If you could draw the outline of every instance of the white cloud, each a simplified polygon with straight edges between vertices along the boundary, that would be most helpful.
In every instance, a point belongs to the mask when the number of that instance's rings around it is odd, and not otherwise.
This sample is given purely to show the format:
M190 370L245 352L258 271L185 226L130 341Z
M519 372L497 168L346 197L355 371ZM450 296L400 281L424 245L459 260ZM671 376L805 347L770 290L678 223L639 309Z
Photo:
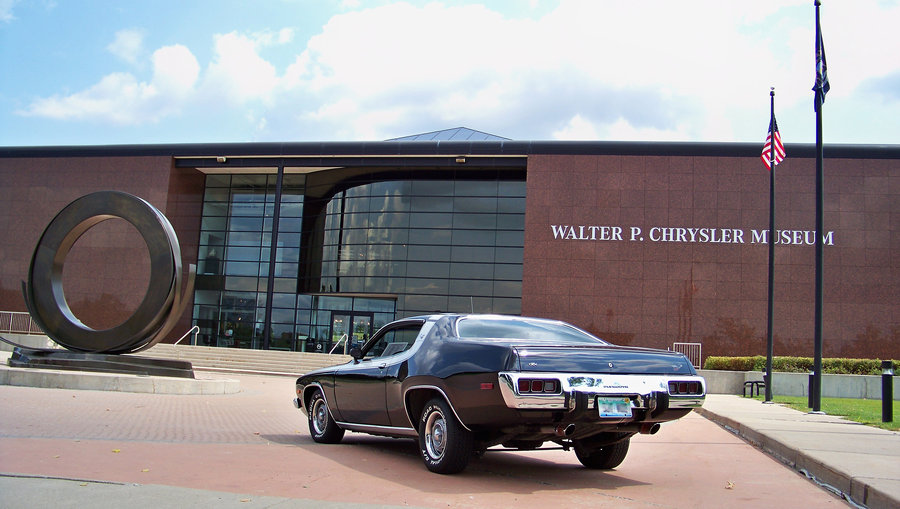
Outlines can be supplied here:
M297 45L294 40L300 27L249 33L233 32L213 36L212 60L200 66L193 57L158 50L154 57L154 77L146 84L129 74L110 74L90 89L68 96L37 100L29 112L65 118L128 118L137 123L175 112L191 98L196 109L213 107L245 122L247 137L266 136L270 139L380 139L460 125L519 139L563 139L761 141L768 118L769 86L776 86L779 124L786 139L808 142L812 78L813 8L808 0L760 0L752 4L701 0L685 3L657 0L639 2L564 0L541 18L507 16L482 5L460 5L392 3L366 9L350 0L315 35ZM852 117L879 110L866 102L891 100L900 62L893 56L900 52L894 26L900 23L900 5L861 1L827 6L823 18L832 88L827 105L846 101L841 125L890 123ZM109 49L126 60L140 53L141 39L122 31ZM147 104L155 104L161 113L143 111Z
M558 140L595 140L599 138L598 132L593 123L576 114L562 129L553 132L552 138Z
M23 114L30 116L39 116L57 119L98 120L120 125L136 125L155 122L177 111L191 95L199 73L199 65L188 49L183 46L176 45L159 49L152 55L153 75L151 82L141 82L131 73L112 73L102 78L98 83L83 91L66 96L55 96L34 101Z
M619 118L636 127L635 135L657 133L682 140L687 133L674 127L675 115L693 116L698 122L704 113L721 111L732 104L737 96L768 88L763 78L746 67L760 56L760 44L755 33L739 33L735 27L744 19L736 6L715 1L673 5L669 2L651 2L641 5L593 2L565 2L541 20L507 18L480 5L446 7L438 3L419 7L401 3L334 16L284 74L284 89L303 91L321 118L329 104L352 98L360 112L383 109L385 104L431 119L432 128L444 125L507 121L503 135L512 127L526 131L531 121L532 133L543 132L561 136L578 131L571 123L573 118L596 125L609 125ZM396 132L397 124L368 126L367 132ZM685 97L703 96L703 103L695 100L696 111L687 110ZM694 134L705 129L703 125L690 128Z
M209 65L205 77L204 90L215 97L220 95L233 102L238 104L257 99L268 100L272 99L271 95L278 85L278 79L274 65L262 58L258 52L260 47L283 41L289 41L293 34L282 32L276 37L269 33L259 35L254 38L233 32L215 36L215 58Z
M601 124L597 124L577 114L568 121L564 127L553 132L552 138L556 140L568 140L572 141L581 140L632 141L649 141L663 139L673 141L686 141L690 139L680 126L673 129L661 129L636 127L627 120L620 117L611 122Z
M167 97L182 100L190 96L199 77L200 69L198 62L189 49L181 45L162 47L154 53L152 59L154 71L152 83L159 93Z
M143 50L143 41L144 35L143 31L136 29L127 29L116 32L115 40L107 46L107 50L123 60L132 64L136 63Z
M519 81L538 74L526 54L529 48L511 48L512 41L522 46L534 23L527 20L510 20L480 5L453 7L431 4L420 8L401 3L334 16L308 44L306 49L285 72L283 88L313 105L318 119L334 105L343 112L350 97L360 112L357 118L344 118L344 126L360 125L359 130L349 133L351 140L395 133L399 125L410 122L410 115L431 118L434 123L445 121L471 121L475 115L480 119L503 114L522 94ZM403 118L397 118L398 112L406 112Z
M0 0L0 21L5 22L9 22L16 18L15 17L12 12L15 5L20 0Z

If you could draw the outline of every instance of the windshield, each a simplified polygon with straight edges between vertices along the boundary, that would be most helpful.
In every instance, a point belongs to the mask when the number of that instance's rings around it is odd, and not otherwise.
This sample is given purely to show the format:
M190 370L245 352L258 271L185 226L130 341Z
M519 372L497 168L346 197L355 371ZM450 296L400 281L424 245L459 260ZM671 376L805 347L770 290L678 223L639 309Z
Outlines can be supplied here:
M488 317L467 317L460 320L457 324L457 334L462 339L488 339L519 340L532 344L537 342L561 345L608 344L603 341L566 323L546 320L514 318Z

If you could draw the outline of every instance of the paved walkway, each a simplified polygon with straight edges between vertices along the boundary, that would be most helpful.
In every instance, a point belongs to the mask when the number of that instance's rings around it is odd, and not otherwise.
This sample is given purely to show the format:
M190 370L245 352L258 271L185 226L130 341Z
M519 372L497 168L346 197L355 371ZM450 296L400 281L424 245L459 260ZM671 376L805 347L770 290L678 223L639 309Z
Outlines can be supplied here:
M849 498L852 503L872 508L900 508L900 433L863 425L833 416L800 412L783 406L763 403L757 400L729 395L710 395L698 413L727 428L781 461L803 473L828 489Z
M130 508L159 507L162 499L182 507L220 506L225 507L279 507L292 508L321 507L333 509L389 506L351 504L319 499L268 497L236 498L233 493L166 486L162 477L157 485L90 481L110 477L92 476L94 461L106 462L103 457L89 458L83 442L71 438L102 441L114 436L118 442L111 442L106 454L124 440L132 449L145 442L148 449L166 450L166 454L191 454L193 444L207 444L203 454L209 454L209 445L225 441L209 461L233 461L241 448L262 440L273 443L296 442L295 436L263 436L245 432L249 429L262 429L276 417L262 399L274 393L281 405L282 394L290 393L291 377L251 377L235 402L237 411L203 405L192 406L191 419L177 414L184 405L175 403L183 398L204 398L200 396L167 395L141 401L136 407L123 392L65 391L42 393L42 403L31 408L20 402L15 403L17 417L28 425L20 430L14 423L0 453L0 459L32 453L44 443L61 449L40 451L42 457L81 456L84 466L79 475L56 475L49 463L34 470L51 476L23 476L0 465L0 507L32 507L52 500L57 507L114 507L127 496ZM855 505L877 508L900 508L900 433L885 431L825 415L813 415L732 395L709 395L699 414L717 423ZM279 427L302 434L303 423L292 412ZM41 420L48 407L58 409L58 420L51 422ZM150 416L164 416L168 426L153 422ZM64 441L41 441L28 437L68 438ZM97 429L95 422L105 422L109 429ZM247 464L250 473L261 466ZM1 414L10 410L6 400ZM146 477L162 475L157 469ZM146 465L129 465L141 471ZM72 420L73 415L82 415L82 419ZM145 423L135 423L145 415Z
M118 509L125 506L131 509L158 509L162 507L209 509L370 509L398 509L398 506L350 503L268 496L250 495L236 496L232 493L158 485L88 481L69 479L30 477L0 474L0 505L6 509L44 507L65 508Z

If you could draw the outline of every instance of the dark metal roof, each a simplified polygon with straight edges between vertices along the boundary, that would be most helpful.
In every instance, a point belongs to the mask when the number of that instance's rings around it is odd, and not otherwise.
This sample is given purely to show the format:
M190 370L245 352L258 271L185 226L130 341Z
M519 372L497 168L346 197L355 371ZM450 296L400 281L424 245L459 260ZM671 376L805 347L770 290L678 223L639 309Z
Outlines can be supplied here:
M511 139L479 131L464 127L459 127L442 130L390 139L386 141L508 141Z
M759 157L762 146L758 143L639 142L583 141L370 141L366 142L289 142L174 144L0 147L0 158L144 156L157 156L181 158L195 158L225 156L231 158L248 157L271 158L312 157L324 158L472 156L523 157L531 155L632 155L679 156ZM900 159L900 145L826 145L824 149L825 158ZM786 144L789 157L815 158L815 144Z

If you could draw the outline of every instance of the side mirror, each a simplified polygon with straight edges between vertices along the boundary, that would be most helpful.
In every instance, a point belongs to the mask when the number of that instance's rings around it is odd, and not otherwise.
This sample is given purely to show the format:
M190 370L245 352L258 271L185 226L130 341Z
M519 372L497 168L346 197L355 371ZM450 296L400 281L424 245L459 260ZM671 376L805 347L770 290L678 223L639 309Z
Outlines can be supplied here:
M350 349L349 354L353 359L357 361L361 359L362 357L362 353L359 347L354 347Z

